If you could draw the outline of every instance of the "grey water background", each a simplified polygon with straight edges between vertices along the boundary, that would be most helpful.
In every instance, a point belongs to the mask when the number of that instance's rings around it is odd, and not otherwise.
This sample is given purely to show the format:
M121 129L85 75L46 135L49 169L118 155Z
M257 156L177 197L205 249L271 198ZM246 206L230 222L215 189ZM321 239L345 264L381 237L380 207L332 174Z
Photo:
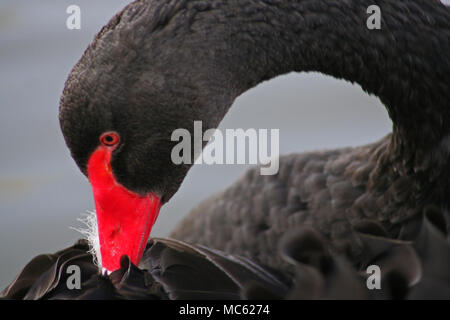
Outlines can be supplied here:
M54 252L74 243L81 235L70 228L83 226L77 219L85 212L94 208L90 185L73 162L65 145L58 125L58 104L65 80L69 72L100 28L119 10L129 2L128 0L29 1L17 0L0 0L0 290L5 287L29 260L38 254ZM316 73L285 75L262 84L239 97L219 128L280 128L280 154L365 144L375 141L389 132L392 125L384 108L376 97L365 94L359 86ZM177 194L163 207L152 233L153 236L166 236L181 218L203 199L227 187L242 175L248 165L197 165L192 168ZM67 30L66 25L66 7L74 3L81 7L81 30Z

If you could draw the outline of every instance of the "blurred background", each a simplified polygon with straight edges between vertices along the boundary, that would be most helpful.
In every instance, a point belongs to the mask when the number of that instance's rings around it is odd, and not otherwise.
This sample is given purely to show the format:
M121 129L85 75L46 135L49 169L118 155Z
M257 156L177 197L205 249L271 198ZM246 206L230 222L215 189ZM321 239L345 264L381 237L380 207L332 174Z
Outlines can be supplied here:
M0 5L0 291L4 288L30 259L39 254L53 252L73 244L81 235L69 227L83 227L77 219L85 212L94 208L90 186L71 158L63 140L58 121L58 103L66 77L96 33L118 11L130 1L126 0L29 1L19 0L1 0ZM280 154L366 144L381 138L390 131L392 125L384 108L377 98L365 94L360 87L316 73L285 75L262 84L239 97L219 128L280 128ZM162 208L152 236L164 236L200 201L232 184L248 167L244 165L197 165L192 168L178 193ZM67 6L75 4L81 7L81 30L66 29Z

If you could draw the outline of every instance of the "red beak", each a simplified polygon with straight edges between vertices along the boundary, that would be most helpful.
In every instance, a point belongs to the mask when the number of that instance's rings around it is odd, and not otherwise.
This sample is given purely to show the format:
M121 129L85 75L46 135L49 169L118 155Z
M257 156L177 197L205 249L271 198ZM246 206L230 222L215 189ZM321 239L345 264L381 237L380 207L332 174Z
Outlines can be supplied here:
M88 176L92 186L95 201L100 247L102 267L109 271L113 271L120 268L120 258L124 255L128 255L132 262L136 265L138 265L143 253L152 227L158 215L161 205L159 197L154 194L150 193L144 196L138 194L130 191L118 183L115 179L112 172L110 161L113 148L105 146L100 146L94 151L89 160L88 165Z

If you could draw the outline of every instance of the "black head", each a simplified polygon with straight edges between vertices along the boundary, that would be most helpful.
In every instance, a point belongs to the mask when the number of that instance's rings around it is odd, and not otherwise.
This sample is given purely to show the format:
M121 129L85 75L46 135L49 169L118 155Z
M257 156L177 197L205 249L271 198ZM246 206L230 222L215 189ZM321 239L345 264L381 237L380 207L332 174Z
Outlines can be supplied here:
M120 145L114 150L111 162L114 175L118 182L130 190L141 194L153 192L161 196L164 203L176 192L191 166L187 164L176 165L171 160L171 150L178 142L171 141L172 132L178 128L188 129L193 134L194 120L203 120L203 130L216 126L233 100L215 92L220 86L215 86L201 69L205 67L205 60L188 49L195 47L185 42L190 40L187 35L178 35L173 29L177 28L176 24L161 31L151 20L150 5L142 2L137 2L129 5L106 25L96 37L72 71L66 83L60 104L60 123L67 144L73 157L83 173L87 175L87 163L90 156L100 143L99 138L104 132L115 131L120 135ZM183 45L185 50L179 51ZM223 90L223 83L219 89ZM181 37L185 43L180 42Z

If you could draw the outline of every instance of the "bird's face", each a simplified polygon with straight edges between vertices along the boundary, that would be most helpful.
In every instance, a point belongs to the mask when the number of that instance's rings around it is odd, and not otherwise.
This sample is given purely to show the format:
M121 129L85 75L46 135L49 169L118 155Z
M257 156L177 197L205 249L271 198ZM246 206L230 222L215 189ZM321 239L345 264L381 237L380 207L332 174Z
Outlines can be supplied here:
M110 271L120 268L120 259L122 255L127 254L133 263L138 264L143 252L152 227L158 215L161 205L161 195L151 191L141 194L134 192L120 183L115 176L112 167L113 154L120 146L121 141L120 134L114 131L110 131L100 134L98 147L90 154L87 166L87 174L92 187L95 202L100 249L102 267Z
M143 19L136 12L129 15L127 9L113 19L100 32L70 73L60 101L60 123L63 134L72 156L81 170L88 178L92 186L96 207L100 240L100 248L103 267L111 271L119 267L120 256L127 254L136 265L139 261L149 234L161 206L170 199L178 189L192 164L175 164L171 158L172 149L180 142L171 140L174 130L181 128L189 131L194 137L194 121L203 120L203 130L216 127L236 96L227 93L230 80L222 81L221 75L229 74L218 70L211 74L216 67L215 59L206 59L210 51L202 50L206 56L201 59L198 55L198 40L195 46L188 41L189 37L170 32L171 28L156 29L151 33L146 15L147 4L138 2L127 8L131 10L136 6L142 9Z
M143 252L152 227L162 205L170 199L180 186L191 165L175 165L171 160L171 150L179 142L171 141L171 133L178 128L186 128L193 131L189 126L196 117L192 107L186 104L179 105L171 98L175 96L159 89L154 90L141 82L131 82L127 84L108 77L101 79L97 77L90 79L89 75L92 70L80 73L75 68L68 80L60 103L60 122L64 137L74 159L83 173L87 176L92 187L96 210L102 267L110 271L120 268L120 259L122 255L127 254L133 263L138 264Z
M88 178L92 188L96 210L102 267L110 271L120 268L120 259L122 255L127 254L133 263L138 264L141 257L151 230L162 205L169 200L179 187L190 166L185 164L177 165L172 162L170 156L174 144L171 140L171 128L178 126L175 120L163 115L154 115L154 119L146 121L147 113L153 113L150 105L140 111L132 106L124 106L133 112L136 116L125 115L116 108L102 107L88 108L84 105L62 103L61 108L61 126L68 146L79 167ZM161 126L154 123L155 118L160 120Z

